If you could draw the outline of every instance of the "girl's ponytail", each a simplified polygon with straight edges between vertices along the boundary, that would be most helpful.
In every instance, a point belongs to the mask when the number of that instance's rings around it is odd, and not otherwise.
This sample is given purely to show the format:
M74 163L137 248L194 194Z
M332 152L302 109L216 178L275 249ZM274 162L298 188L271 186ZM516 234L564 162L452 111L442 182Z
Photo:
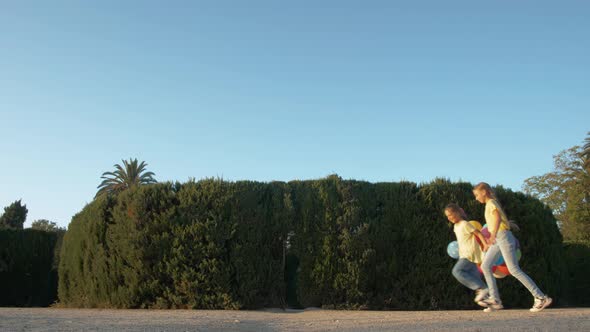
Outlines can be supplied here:
M513 220L508 220L508 225L510 230L513 231L519 231L520 229L520 228L517 223Z

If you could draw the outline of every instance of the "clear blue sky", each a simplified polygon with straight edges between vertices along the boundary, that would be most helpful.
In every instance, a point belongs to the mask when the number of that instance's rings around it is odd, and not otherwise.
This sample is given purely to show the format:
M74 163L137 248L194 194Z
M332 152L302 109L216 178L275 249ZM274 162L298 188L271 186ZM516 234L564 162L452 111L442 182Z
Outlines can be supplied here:
M30 210L26 225L43 217L64 226L93 198L102 173L124 158L136 157L147 162L159 181L220 176L229 180L246 179L264 181L320 178L332 173L348 178L372 181L429 181L437 177L475 182L484 181L520 190L524 179L551 171L553 154L582 142L590 128L590 1L237 1L5 1L0 4L0 208L20 198Z

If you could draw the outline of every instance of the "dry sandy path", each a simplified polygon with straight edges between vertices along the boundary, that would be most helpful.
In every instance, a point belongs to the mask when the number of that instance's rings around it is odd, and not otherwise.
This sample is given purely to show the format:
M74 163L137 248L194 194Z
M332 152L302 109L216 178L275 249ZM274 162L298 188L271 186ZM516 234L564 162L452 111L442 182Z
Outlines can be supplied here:
M436 331L590 331L590 308L547 309L540 313L531 313L527 310L507 310L491 313L476 311L372 311L294 310L283 311L278 309L254 311L167 310L111 310L89 309L27 308L0 308L0 331Z

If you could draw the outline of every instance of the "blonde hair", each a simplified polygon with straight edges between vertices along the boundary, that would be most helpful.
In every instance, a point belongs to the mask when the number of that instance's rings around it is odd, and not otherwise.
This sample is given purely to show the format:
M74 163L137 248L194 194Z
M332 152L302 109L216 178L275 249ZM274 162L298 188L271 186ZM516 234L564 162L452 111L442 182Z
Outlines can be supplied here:
M465 221L466 219L467 221L468 217L464 210L457 204L453 203L449 203L445 208L444 211L450 211L453 213L459 214Z
M499 202L495 193L489 184L485 182L481 182L479 183L473 187L473 190L481 190L485 192L487 197L488 197L496 201L496 202L504 214L505 216L505 213ZM509 229L517 231L521 229L520 228L517 223L513 220L507 220L508 225Z
M496 197L495 193L489 184L484 182L481 182L474 186L473 190L481 190L485 192L487 196L497 201L497 197Z

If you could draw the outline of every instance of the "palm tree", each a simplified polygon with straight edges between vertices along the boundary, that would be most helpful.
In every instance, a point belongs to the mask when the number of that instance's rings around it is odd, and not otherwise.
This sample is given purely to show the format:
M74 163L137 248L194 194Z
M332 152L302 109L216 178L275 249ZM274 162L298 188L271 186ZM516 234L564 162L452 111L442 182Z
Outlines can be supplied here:
M131 159L130 157L129 161L122 160L124 167L118 164L113 165L117 169L113 172L104 172L101 177L103 180L97 188L99 189L95 196L95 198L105 193L115 193L134 187L146 184L150 184L158 182L152 177L156 174L152 172L145 172L147 164L142 161L139 165L137 159Z

